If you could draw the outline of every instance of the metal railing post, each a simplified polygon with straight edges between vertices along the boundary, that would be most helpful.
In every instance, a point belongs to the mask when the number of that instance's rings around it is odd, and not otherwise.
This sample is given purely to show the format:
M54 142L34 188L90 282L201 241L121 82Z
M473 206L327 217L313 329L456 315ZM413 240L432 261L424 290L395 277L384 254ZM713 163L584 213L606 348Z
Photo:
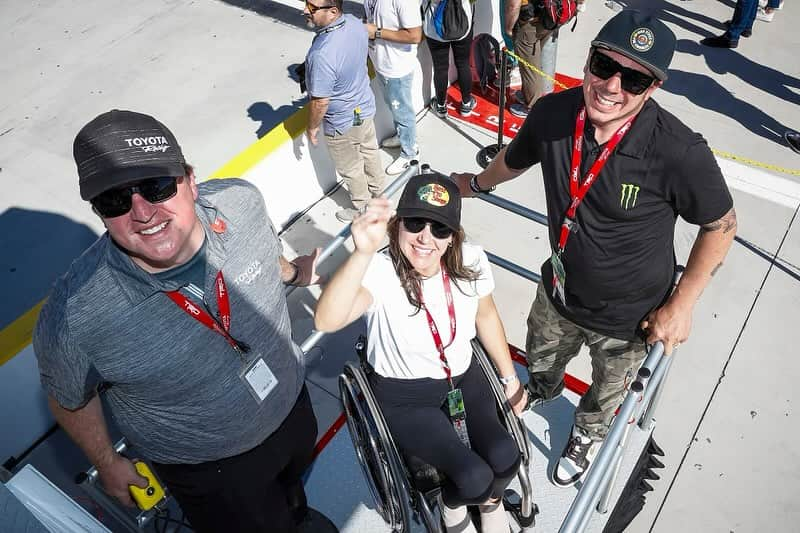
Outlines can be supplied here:
M505 103L505 97L507 82L508 56L506 48L503 48L501 52L500 77L500 81L498 109L498 132L497 143L483 147L476 155L476 162L483 168L487 168L489 164L504 147L504 137L503 133L504 125Z
M673 355L662 357L654 373L652 380L656 382L656 386L646 392L643 401L645 408L639 423L639 427L647 432L652 429L655 411L659 403L668 372L673 360Z
M606 482L597 506L597 512L604 514L608 511L608 507L612 491L618 477L621 466L623 454L627 444L631 429L635 421L635 416L633 416L629 419L619 443L618 448L619 453L615 453L610 479ZM638 380L631 384L631 391L637 394L640 401L645 384ZM649 370L647 372L649 378Z
M626 396L604 442L589 471L583 484L569 510L566 519L560 529L560 533L570 533L582 531L581 526L585 520L589 520L585 515L590 514L600 498L604 479L608 479L611 475L612 471L611 467L617 453L620 452L619 445L628 426L628 422L633 414L637 405L641 398L641 392L636 393L632 383L631 390ZM640 382L636 388L642 387Z

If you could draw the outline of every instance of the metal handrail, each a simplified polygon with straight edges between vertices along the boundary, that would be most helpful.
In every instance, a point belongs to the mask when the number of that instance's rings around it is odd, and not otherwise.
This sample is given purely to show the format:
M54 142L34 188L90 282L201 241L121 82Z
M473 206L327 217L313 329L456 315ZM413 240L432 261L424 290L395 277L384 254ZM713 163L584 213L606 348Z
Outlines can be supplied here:
M548 225L548 220L547 216L524 206L502 197L489 193L476 193L475 197L530 220L546 226Z
M617 476L630 428L637 417L635 411L648 407L644 397L654 399L664 380L669 363L661 364L666 361L672 358L664 356L663 343L659 341L651 349L636 380L631 384L617 415L591 467L587 473L583 483L564 520L559 532L564 533L580 532L585 529L592 514L592 509L597 507L603 497L602 513L607 511L608 495Z
M519 265L489 252L486 252L488 258L490 262L496 265L531 281L538 284L541 280L541 276L534 272Z
M403 171L395 180L384 189L383 194L388 197L392 196L405 185L410 178L420 173L420 169L424 170L428 168L428 164L420 166L418 160L412 160L408 168ZM336 249L342 246L351 233L351 223L346 225L320 253L317 259L317 264L320 264L334 253ZM290 284L284 291L287 297L298 287Z
M602 513L607 513L612 490L618 477L623 455L633 423L638 419L640 428L648 432L652 427L654 414L672 358L664 356L663 343L657 342L650 350L637 375L637 380L632 383L615 419L586 477L561 526L560 533L584 532L592 515L591 509L595 508ZM475 197L540 224L547 225L547 216L521 205L490 193L477 193ZM533 282L540 283L541 276L513 262L487 252L490 262Z

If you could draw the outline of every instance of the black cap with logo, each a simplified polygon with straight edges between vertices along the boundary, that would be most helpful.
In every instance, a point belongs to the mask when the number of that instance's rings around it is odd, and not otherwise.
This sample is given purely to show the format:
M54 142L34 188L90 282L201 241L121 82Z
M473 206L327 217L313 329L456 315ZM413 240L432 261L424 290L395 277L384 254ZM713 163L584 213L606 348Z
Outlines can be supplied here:
M659 80L663 81L667 79L667 71L675 50L676 38L673 32L662 22L651 15L635 10L623 10L608 21L603 27L592 42L591 46L613 50L637 62L650 70Z
M184 166L185 162L181 149L174 136L167 127L151 116L130 111L112 110L98 116L83 127L75 138L73 152L78 172L81 198L88 200L107 190L143 179L161 177L179 177L185 174Z
M440 222L444 224L454 231L458 231L460 227L461 203L461 196L457 185L446 176L436 172L422 174L412 177L407 184L398 203L397 214L401 218L420 217Z

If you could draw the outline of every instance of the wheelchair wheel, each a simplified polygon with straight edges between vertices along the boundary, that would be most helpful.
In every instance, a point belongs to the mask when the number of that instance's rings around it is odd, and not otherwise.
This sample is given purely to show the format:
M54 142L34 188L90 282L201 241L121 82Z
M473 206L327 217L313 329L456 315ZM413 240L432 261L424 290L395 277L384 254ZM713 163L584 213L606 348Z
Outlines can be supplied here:
M516 442L521 454L521 464L518 475L523 494L519 506L519 522L526 527L532 525L538 510L533 500L532 485L528 473L531 458L530 443L527 429L522 421L514 413L506 398L504 390L498 378L496 369L488 357L483 346L477 338L472 339L473 355L481 367L489 383L498 406L498 410L507 429Z
M346 363L343 374L339 376L339 385L341 400L347 419L348 427L357 457L378 512L383 519L395 532L402 533L409 531L411 513L408 477L373 394L362 369L350 363Z

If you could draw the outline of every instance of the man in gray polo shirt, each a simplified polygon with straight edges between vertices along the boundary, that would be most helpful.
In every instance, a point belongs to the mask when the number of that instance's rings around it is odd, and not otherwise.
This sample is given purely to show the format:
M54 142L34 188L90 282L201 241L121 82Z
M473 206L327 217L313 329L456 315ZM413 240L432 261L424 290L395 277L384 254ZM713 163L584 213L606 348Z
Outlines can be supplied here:
M306 81L310 98L307 134L310 142L316 146L318 131L322 127L328 149L337 171L347 185L354 208L342 209L336 213L337 220L350 222L359 209L365 206L368 200L379 195L383 189L384 175L381 166L373 118L375 114L375 99L370 87L366 64L367 54L367 32L362 23L351 15L342 13L342 0L315 0L316 4L306 0L304 13L309 24L316 28L316 34L306 58Z
M305 285L316 282L315 265L317 253L288 262L284 257L261 196L254 186L240 180L217 180L198 184L172 133L156 119L136 112L114 110L96 117L81 130L73 143L82 199L89 201L108 231L76 261L55 286L40 315L34 335L34 347L51 409L58 422L96 465L105 490L130 506L129 485L148 486L128 459L114 452L103 415L106 408L138 456L151 460L160 478L175 496L195 531L295 531L293 512L303 513L305 500L300 476L309 464L316 438L316 422L305 385L302 352L292 340L284 284ZM102 403L98 391L105 389Z

